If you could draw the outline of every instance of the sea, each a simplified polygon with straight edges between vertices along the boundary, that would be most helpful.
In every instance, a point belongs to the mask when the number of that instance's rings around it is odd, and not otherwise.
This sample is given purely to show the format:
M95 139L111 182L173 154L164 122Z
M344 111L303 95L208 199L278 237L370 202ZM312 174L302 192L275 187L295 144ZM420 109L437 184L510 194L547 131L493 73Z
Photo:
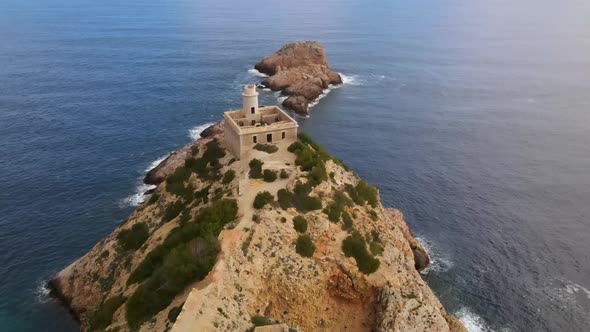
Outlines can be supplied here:
M459 318L470 331L590 331L590 3L586 0L399 1L395 0L254 1L146 0L1 0L0 13L0 330L5 332L30 331L76 331L79 327L67 310L47 295L46 280L89 250L98 241L112 231L144 198L143 175L167 154L197 138L204 127L220 119L223 111L240 107L241 85L260 82L262 76L251 68L255 63L287 42L316 39L325 45L330 66L342 75L345 84L329 89L312 109L308 118L297 117L300 127L380 191L384 206L399 208L416 236L425 244L434 262L423 276L448 311ZM272 91L261 91L261 104L276 104L282 98Z

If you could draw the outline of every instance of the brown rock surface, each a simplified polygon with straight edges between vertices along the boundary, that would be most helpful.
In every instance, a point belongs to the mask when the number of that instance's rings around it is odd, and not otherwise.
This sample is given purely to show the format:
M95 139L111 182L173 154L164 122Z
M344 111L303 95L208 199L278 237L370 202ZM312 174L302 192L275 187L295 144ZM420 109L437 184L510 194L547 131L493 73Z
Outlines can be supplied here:
M236 179L225 185L218 181L202 181L193 175L188 180L197 192L211 185L209 200L218 192L238 202L238 219L223 230L219 236L221 250L213 269L204 280L194 282L176 296L170 305L142 324L138 331L247 331L253 329L252 316L264 316L279 324L283 324L301 331L464 331L463 326L446 312L437 298L415 269L414 240L399 210L383 208L379 202L374 206L353 204L344 208L353 218L353 227L366 237L376 233L384 251L376 257L380 262L379 270L369 275L360 272L354 259L344 256L341 243L349 234L340 223L331 222L321 209L304 213L269 205L259 210L253 210L252 203L257 192L268 191L277 198L277 191L284 188L292 189L298 181L306 181L307 174L294 165L295 156L287 150L287 146L278 144L279 151L272 154L254 150L250 157L261 159L266 167L286 168L291 176L269 183L247 177L249 158L234 162L229 154L219 159L222 174L232 169L236 174ZM167 184L164 180L156 186L157 201L144 203L124 222L85 255L56 275L51 283L80 321L83 332L90 330L89 317L101 302L118 295L130 298L138 286L125 284L129 275L181 222L181 215L163 223L163 215L178 198L167 190ZM337 192L344 192L347 185L356 185L361 179L330 159L325 162L326 173L334 175L313 188L309 196L321 197L323 208L331 203ZM159 169L164 178L170 174L198 149L197 155L202 155L207 142L217 138L224 145L223 133L216 133L192 143L170 156ZM116 237L123 231L140 222L149 226L149 237L140 249L131 252L121 250ZM293 218L301 213L308 221L307 232L317 248L311 259L296 254L294 243L298 236L293 225ZM106 331L130 331L125 316L127 303L123 303L114 313ZM183 307L174 324L168 318L169 312L175 307ZM199 203L189 208L193 215L208 203ZM237 195L238 186L243 194Z
M316 100L329 85L342 84L342 80L339 74L329 69L324 49L322 45L317 42L308 41L291 43L284 46L276 52L266 57L261 61L255 65L255 69L270 76L263 80L262 84L274 91L282 90L285 95L300 97L295 101L293 100L282 104L301 114L308 115L308 104Z

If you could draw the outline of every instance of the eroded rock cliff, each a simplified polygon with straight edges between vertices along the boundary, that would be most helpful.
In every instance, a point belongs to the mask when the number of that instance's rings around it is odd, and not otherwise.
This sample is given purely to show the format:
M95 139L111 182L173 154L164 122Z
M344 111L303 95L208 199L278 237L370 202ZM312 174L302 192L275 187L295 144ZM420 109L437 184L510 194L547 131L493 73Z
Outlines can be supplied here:
M208 135L173 154L159 167L155 193L111 234L103 239L88 253L57 274L50 285L80 320L82 330L130 331L250 331L257 325L281 323L299 331L464 331L463 326L447 313L418 272L415 253L423 249L410 233L400 211L382 208L376 189L368 185L305 136L291 146L277 144L278 151L271 153L254 150L248 158L238 161L225 152L223 132L213 130ZM260 163L249 163L256 158Z
M263 85L274 91L281 91L284 95L288 96L282 104L287 107L302 115L308 115L308 105L314 101L331 85L342 84L342 79L339 74L331 70L328 65L325 50L319 42L307 41L286 44L282 48L268 56L255 65L255 69L270 76L262 81Z

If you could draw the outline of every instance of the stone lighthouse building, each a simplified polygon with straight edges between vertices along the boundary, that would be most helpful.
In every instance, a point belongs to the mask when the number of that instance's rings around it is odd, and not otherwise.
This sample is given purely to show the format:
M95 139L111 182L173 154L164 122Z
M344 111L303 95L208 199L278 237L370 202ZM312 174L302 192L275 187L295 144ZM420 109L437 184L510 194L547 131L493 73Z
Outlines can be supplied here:
M242 94L242 109L224 112L224 135L229 149L237 159L241 159L257 144L278 144L285 143L290 144L296 141L298 125L296 121L292 118L278 106L258 106L258 93L254 84L249 84L244 86Z

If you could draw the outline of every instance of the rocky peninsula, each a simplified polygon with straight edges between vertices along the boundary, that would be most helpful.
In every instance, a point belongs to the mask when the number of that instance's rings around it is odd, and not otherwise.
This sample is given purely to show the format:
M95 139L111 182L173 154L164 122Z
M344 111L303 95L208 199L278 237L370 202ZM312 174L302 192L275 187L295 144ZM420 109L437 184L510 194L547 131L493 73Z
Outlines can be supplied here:
M255 65L255 70L270 76L263 80L261 84L274 91L280 91L287 96L282 105L302 115L308 115L309 104L313 102L331 85L342 84L342 79L340 75L329 68L324 47L319 42L311 41L303 41L286 44L277 51L267 56Z
M146 182L158 185L152 195L109 235L96 244L89 252L56 275L50 282L54 294L63 300L80 322L82 331L263 331L261 325L274 331L466 331L461 323L448 314L417 271L424 268L426 253L410 232L400 211L382 207L377 189L364 182L342 162L334 158L303 133L294 144L275 143L275 148L262 147L253 151L249 160L236 160L226 151L222 123L218 123L205 132L203 137L173 153L146 177Z

